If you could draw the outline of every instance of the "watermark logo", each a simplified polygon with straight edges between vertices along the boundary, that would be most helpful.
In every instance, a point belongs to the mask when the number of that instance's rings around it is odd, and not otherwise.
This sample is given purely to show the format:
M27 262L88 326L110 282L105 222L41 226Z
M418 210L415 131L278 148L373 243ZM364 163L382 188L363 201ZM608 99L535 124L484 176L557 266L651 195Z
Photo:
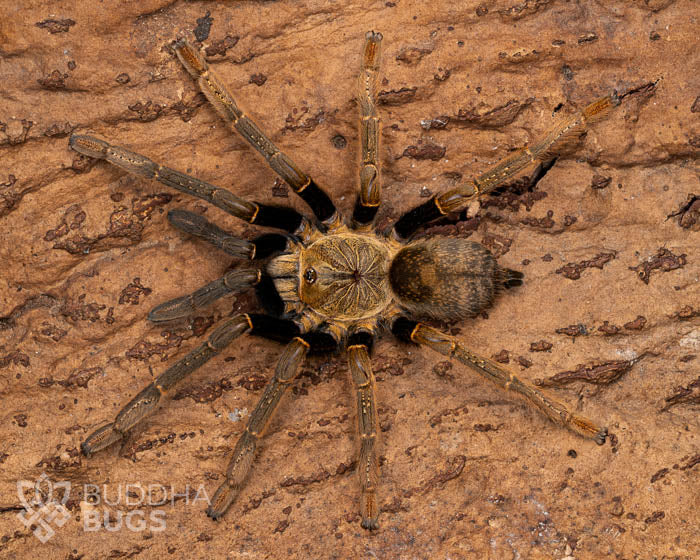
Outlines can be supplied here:
M166 530L166 511L160 508L167 505L174 507L176 502L180 501L186 506L195 505L199 502L209 506L210 500L203 484L196 489L186 485L183 492L177 492L174 487L160 484L151 484L144 486L139 483L130 483L110 489L105 485L86 484L82 487L84 500L88 505L82 510L83 520L83 531L90 532L105 530L111 532L119 531L123 528L133 532L148 530L155 532Z
M21 480L17 482L17 494L24 511L16 514L20 521L27 527L35 526L33 533L38 540L45 543L55 535L54 526L59 529L70 519L71 515L65 505L69 498L71 485L69 481L61 481L54 484L44 472L36 481ZM31 498L27 499L27 490L34 488ZM59 498L54 495L54 490L61 490Z
M109 531L115 532L125 529L132 532L151 531L162 531L166 529L166 506L174 507L176 502L186 506L201 504L210 505L210 499L203 484L195 489L186 484L183 492L177 492L174 487L161 484L150 484L145 486L139 483L128 483L110 487L87 483L73 489L80 503L83 532ZM33 528L33 533L42 543L46 543L72 516L66 505L71 493L71 483L67 481L54 482L43 472L35 482L23 480L17 481L17 495L24 510L16 515L27 528Z

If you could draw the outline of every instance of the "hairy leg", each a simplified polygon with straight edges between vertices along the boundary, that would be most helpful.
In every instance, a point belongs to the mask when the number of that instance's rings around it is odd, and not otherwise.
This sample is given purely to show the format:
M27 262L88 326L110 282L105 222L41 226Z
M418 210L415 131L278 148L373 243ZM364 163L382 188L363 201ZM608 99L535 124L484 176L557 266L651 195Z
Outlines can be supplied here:
M507 157L478 177L455 188L435 196L425 203L409 211L400 217L393 229L393 235L396 239L403 240L407 239L420 227L451 212L463 209L470 202L480 196L490 192L514 179L525 170L533 172L537 167L546 163L568 148L592 124L604 118L612 107L619 103L616 97L609 96L600 99L588 105L580 113L558 123L548 132L530 146L524 148Z
M201 52L183 38L175 43L174 49L180 61L193 78L196 79L201 90L222 118L265 158L268 164L310 207L318 219L328 228L340 226L340 219L332 202L328 196L313 180L300 170L289 157L278 149L275 145L239 107L231 94L210 69Z
M357 470L361 491L361 501L360 510L362 518L361 524L363 528L372 530L378 528L378 506L376 492L379 476L379 461L376 446L378 431L378 421L375 392L375 381L369 357L368 348L365 344L353 344L348 347L348 361L356 394L359 445L360 449Z
M207 201L229 213L251 224L280 228L293 233L301 232L309 227L308 221L299 213L290 208L267 205L245 200L226 190L154 162L145 156L87 135L73 135L70 139L70 147L79 153L98 159L102 159L131 173L150 179L154 179L172 188Z
M237 315L224 321L212 332L207 341L171 366L138 394L118 413L114 421L100 428L87 437L81 445L82 452L88 456L124 438L128 431L157 409L161 397L177 383L189 375L215 356L242 334L248 332L252 335L259 336L280 342L287 343L296 337L305 336L298 325L291 320L251 313Z
M133 428L147 416L155 411L162 396L179 381L186 377L220 352L234 340L250 329L252 325L248 316L243 313L225 321L210 335L207 341L189 353L183 358L171 366L140 392L118 413L114 421L102 427L89 435L81 445L81 449L84 455L88 456L124 438L127 432Z
M267 385L263 394L252 413L244 432L238 440L227 470L226 479L216 491L207 510L207 515L214 519L219 519L231 505L240 491L252 465L258 442L272 415L286 390L298 375L300 366L311 346L304 339L296 337L286 346L279 359L274 376Z
M260 270L235 270L229 272L222 277L200 288L193 293L170 300L156 306L149 312L148 319L155 323L165 322L189 316L197 309L207 306L220 298L232 293L239 293L258 284L261 280L262 274Z
M287 248L288 237L282 234L266 234L251 241L243 239L223 230L200 215L193 212L180 209L175 209L168 212L168 221L175 227L186 233L201 238L227 253L237 258L249 260L263 259L278 251L283 251Z
M424 324L404 318L399 318L392 324L392 332L399 338L406 341L425 345L443 355L456 359L506 390L517 393L542 412L554 422L565 427L581 436L592 439L601 446L607 437L607 428L603 427L585 417L572 412L569 408L531 384L521 380L514 374L496 362L480 356L467 349L456 339Z
M361 229L368 227L373 222L380 203L381 195L381 189L378 156L379 134L379 124L380 120L376 108L376 98L382 34L371 31L366 34L363 58L363 67L360 75L358 100L361 108L360 125L361 148L360 191L355 206L353 216L353 222L356 228Z

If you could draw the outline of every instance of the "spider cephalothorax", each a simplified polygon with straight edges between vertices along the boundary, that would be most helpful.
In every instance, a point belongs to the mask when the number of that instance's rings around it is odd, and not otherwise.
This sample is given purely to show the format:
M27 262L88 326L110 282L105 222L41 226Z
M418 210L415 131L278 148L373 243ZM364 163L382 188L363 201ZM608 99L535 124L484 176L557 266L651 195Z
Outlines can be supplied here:
M392 302L392 296L387 275L393 247L374 234L359 234L348 231L338 231L330 235L321 235L306 247L299 246L294 253L273 258L268 266L268 270L274 281L279 294L288 306L308 306L310 313L316 313L326 321L331 320L351 326L355 322L380 316ZM347 230L344 226L336 230Z
M157 377L119 412L114 421L91 433L80 447L86 456L116 442L157 407L162 395L245 332L286 343L277 367L234 450L224 481L214 496L207 512L213 519L222 516L235 499L252 465L258 440L287 387L294 381L306 353L346 350L356 393L359 447L358 474L360 478L362 527L378 528L378 455L376 445L378 427L373 376L369 356L377 332L384 326L401 340L425 345L464 364L508 390L514 391L556 422L602 445L608 431L520 379L497 363L472 353L455 339L417 321L420 317L459 319L474 316L492 303L499 290L522 284L522 273L500 267L486 248L468 240L436 237L410 241L413 234L422 226L464 206L522 174L535 172L614 104L615 97L602 98L552 129L543 139L519 151L475 179L436 196L403 215L387 233L372 228L380 201L378 153L379 123L375 102L381 35L370 31L366 37L359 91L361 152L360 189L351 221L344 223L329 196L280 151L240 109L230 94L210 70L203 56L184 39L174 43L174 51L220 115L245 139L313 210L314 221L291 209L245 200L228 191L154 162L148 158L90 136L74 135L69 143L73 149L203 199L248 223L281 229L287 233L269 233L250 241L236 237L191 211L171 210L167 216L173 226L206 240L236 258L251 261L251 266L231 271L193 293L159 305L150 312L149 319L156 323L181 318L223 296L255 287L266 314L244 313L223 320L205 342Z

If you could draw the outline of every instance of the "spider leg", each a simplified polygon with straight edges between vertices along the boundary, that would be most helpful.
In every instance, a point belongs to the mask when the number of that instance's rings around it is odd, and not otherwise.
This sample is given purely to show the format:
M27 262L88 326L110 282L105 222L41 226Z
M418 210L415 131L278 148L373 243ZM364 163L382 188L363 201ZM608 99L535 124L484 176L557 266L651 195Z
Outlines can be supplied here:
M180 209L175 209L168 212L168 219L173 226L184 232L203 239L236 258L251 260L263 259L277 252L284 251L287 247L288 240L287 236L280 234L266 234L251 241L243 239L223 230L200 215L192 212Z
M588 126L602 119L619 101L614 95L601 98L585 107L580 113L558 123L540 139L528 146L503 159L492 168L471 181L433 197L425 203L416 207L402 215L393 227L393 235L396 239L403 240L407 239L420 227L451 212L462 209L470 202L480 196L496 189L526 170L533 172L540 166L548 162L566 149L584 133Z
M167 301L154 307L149 313L148 318L151 322L159 323L190 316L196 309L204 307L229 294L241 292L259 283L262 277L261 270L235 270L229 272L222 277L198 289L190 294Z
M264 157L270 167L309 205L317 219L330 229L340 225L340 218L333 203L326 193L309 177L299 169L291 159L278 149L275 145L241 109L226 88L210 69L203 55L184 38L174 43L174 50L184 67L197 82L201 90L221 117Z
M159 164L142 155L87 135L73 135L70 139L70 147L81 154L98 159L103 159L133 174L158 181L180 191L207 201L237 217L252 224L279 228L291 232L298 232L308 228L308 222L301 214L290 208L262 204L245 200L224 189Z
M251 468L259 440L285 392L298 375L300 366L309 351L324 350L336 344L330 335L313 332L294 337L284 349L277 363L274 376L268 383L263 394L252 413L244 432L239 438L228 466L225 480L216 491L207 510L207 515L215 520L219 519L231 505L240 491Z
M363 58L363 66L359 81L359 93L358 98L361 110L360 127L362 165L360 172L360 191L357 198L353 214L353 223L356 229L366 229L374 220L380 203L381 195L380 173L378 168L379 118L376 108L376 99L382 35L376 32L371 31L366 34Z
M595 422L573 412L566 406L527 382L521 380L498 363L473 353L452 337L421 323L400 316L392 325L392 331L398 338L408 342L423 344L443 355L454 358L503 388L517 393L541 411L554 422L565 427L581 436L592 439L599 445L604 444L607 434L607 428L598 426Z
M288 243L287 237L280 234L267 234L250 241L239 238L221 229L198 214L183 210L171 210L168 214L168 218L172 225L185 232L204 239L233 256L250 260L263 259L286 248ZM197 309L209 305L214 301L229 294L243 291L254 286L259 286L265 278L261 270L257 269L231 271L215 281L209 283L190 294L167 301L153 308L149 314L149 320L156 323L168 321L188 316Z
M252 323L248 315L242 314L229 319L219 326L209 337L207 341L189 353L183 358L171 366L133 398L117 415L113 423L108 424L90 434L81 445L82 453L87 456L108 446L122 439L126 433L147 416L155 411L162 395L179 381L200 367L210 359L221 351L240 335L252 328Z
M213 331L208 340L171 366L135 396L117 415L114 421L100 428L89 435L81 445L81 450L86 457L124 438L126 434L147 416L155 411L162 396L177 383L196 370L221 351L242 334L249 331L250 334L275 340L287 342L300 335L300 328L292 321L256 314L240 314L226 320Z
M373 337L365 333L358 333L350 336L348 344L348 361L356 394L358 429L360 448L357 470L361 491L361 526L366 529L373 530L378 528L378 506L376 494L379 476L379 461L376 446L378 434L378 421L375 392L375 380L369 356L369 350Z

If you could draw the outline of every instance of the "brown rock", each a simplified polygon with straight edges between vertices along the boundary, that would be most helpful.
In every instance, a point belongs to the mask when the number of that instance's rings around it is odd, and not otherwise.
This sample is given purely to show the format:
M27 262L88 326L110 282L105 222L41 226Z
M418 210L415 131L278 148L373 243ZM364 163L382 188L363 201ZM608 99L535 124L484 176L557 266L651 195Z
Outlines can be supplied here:
M695 170L700 134L695 107L700 85L694 55L697 39L693 0L582 2L527 0L415 2L359 2L121 2L116 10L103 2L12 2L9 17L0 17L0 226L0 380L4 415L0 430L0 558L58 557L63 558L362 558L370 551L378 558L535 558L694 557L698 480L697 360L680 360L698 353L698 243ZM444 357L385 338L375 345L382 456L378 535L359 528L355 399L343 356L335 357L337 375L318 374L330 358L310 358L299 393L286 398L266 433L258 458L238 500L218 524L205 517L202 491L210 497L223 479L229 457L281 352L279 344L250 337L240 340L180 384L121 450L118 444L87 459L79 454L79 443L174 361L202 343L221 318L252 308L252 294L222 300L203 311L199 320L163 327L145 320L150 307L194 290L226 273L231 259L168 226L167 211L179 207L197 211L231 232L249 238L263 233L207 204L68 150L68 134L90 133L250 198L307 209L290 190L288 200L273 197L274 174L216 115L168 48L176 37L199 39L212 66L249 115L349 214L355 201L359 156L356 87L364 33L371 28L385 35L379 99L383 203L377 219L386 225L423 199L421 186L437 194L483 172L595 98L617 91L623 102L542 176L531 193L526 186L486 198L476 219L461 215L435 225L457 235L498 240L502 265L516 269L528 259L523 286L503 292L488 316L448 325L470 349L488 357L510 348L510 370L527 381L568 373L548 390L555 398L610 427L615 445L597 446L557 426L455 361L448 371ZM145 530L84 531L87 511L104 511L82 494L84 483L96 484L113 499L130 484L161 484L179 495L146 511L164 511L165 527L160 533L147 516ZM44 545L18 519L17 481L37 479L44 471L53 482L71 481L70 520ZM585 324L592 336L555 336L555 330ZM627 270L656 261L647 285ZM626 326L614 336L593 336L602 321ZM529 342L552 340L550 352L529 354ZM591 189L595 175L615 178L607 188ZM625 324L640 314L649 321L641 331ZM133 507L111 507L112 522ZM686 261L676 268L659 247ZM620 365L646 352L642 365Z

